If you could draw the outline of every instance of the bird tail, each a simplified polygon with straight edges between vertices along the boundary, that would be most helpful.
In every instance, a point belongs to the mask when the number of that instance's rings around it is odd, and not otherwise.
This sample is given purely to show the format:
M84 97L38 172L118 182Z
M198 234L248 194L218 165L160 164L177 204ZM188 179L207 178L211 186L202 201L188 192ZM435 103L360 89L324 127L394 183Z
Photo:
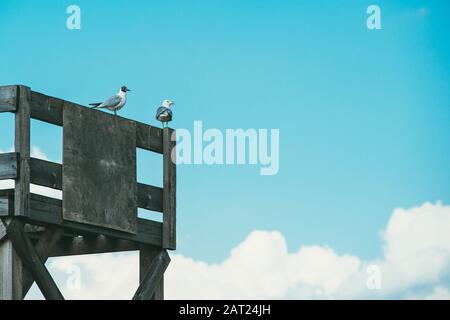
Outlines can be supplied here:
M100 103L92 103L88 104L93 107L90 108L97 108L102 104Z

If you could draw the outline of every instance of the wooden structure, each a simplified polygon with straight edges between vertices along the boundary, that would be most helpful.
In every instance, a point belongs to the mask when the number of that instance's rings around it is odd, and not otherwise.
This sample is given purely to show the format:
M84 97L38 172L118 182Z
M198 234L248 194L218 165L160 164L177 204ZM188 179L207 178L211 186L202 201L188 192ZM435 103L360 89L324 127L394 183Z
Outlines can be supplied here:
M163 275L170 261L167 250L176 250L176 167L171 158L174 130L169 128L162 129L119 117L36 92L25 86L0 86L0 112L15 112L15 153L0 154L0 180L15 179L15 189L0 190L0 299L23 299L33 283L37 284L46 299L64 299L60 291L45 266L46 260L51 257L136 250L140 251L140 284L133 299L163 299ZM30 118L63 127L63 165L30 157ZM163 188L138 183L136 176L136 148L146 149L163 155ZM61 190L63 195L61 200L30 193L30 183ZM137 208L161 212L163 216L163 223L138 218Z

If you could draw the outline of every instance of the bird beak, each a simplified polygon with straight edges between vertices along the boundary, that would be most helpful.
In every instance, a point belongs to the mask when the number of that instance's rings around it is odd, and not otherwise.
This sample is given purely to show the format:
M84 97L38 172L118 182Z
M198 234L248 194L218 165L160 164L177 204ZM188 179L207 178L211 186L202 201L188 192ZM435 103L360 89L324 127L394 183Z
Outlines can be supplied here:
M126 91L131 91L131 90L127 88Z
M173 101L169 104L174 105L175 105L175 102Z

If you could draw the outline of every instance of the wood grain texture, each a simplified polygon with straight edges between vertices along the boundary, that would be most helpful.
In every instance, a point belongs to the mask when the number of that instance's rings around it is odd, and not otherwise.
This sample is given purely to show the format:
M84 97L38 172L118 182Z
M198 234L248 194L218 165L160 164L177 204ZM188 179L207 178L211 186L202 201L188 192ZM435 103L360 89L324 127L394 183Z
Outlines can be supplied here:
M137 233L137 198L136 163L136 125L119 117L111 116L107 113L85 108L77 108L64 105L63 152L63 218L66 220L105 227L131 233Z
M49 300L65 300L50 274L42 262L30 240L28 238L23 231L23 223L16 218L13 218L6 226L8 237L10 239L17 254L20 258L25 268L29 271L36 282L44 297Z
M16 110L17 102L17 92L18 94L17 86L13 85L15 86L0 86L0 113L3 112L13 112Z
M4 154L0 154L0 180L11 179L15 179L17 178L18 156L16 153L2 153Z
M55 163L39 159L31 158L30 165L30 179L31 183L38 185L44 186L55 189L62 190L62 165Z
M20 216L29 216L29 210L30 178L30 99L31 93L30 88L23 86L18 86L18 103L15 115L15 152L18 153L18 168L19 178L15 180L15 215Z
M161 280L170 262L170 258L166 250L159 249L158 253L151 261L149 265L146 270L141 282L132 300L150 300L154 295L158 288L161 287Z
M170 128L164 128L163 131L163 175L163 248L174 250L176 249L176 166L175 159L172 159L172 151L175 146L175 131Z

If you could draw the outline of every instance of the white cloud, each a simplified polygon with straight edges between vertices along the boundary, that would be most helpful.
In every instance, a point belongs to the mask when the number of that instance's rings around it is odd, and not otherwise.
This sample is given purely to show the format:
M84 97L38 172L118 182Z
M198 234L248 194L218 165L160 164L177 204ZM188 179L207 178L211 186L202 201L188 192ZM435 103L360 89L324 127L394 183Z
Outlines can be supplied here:
M450 273L450 206L445 206L440 203L434 204L426 203L419 207L394 210L385 229L382 233L384 256L376 261L362 261L358 256L338 254L331 248L322 246L302 246L296 252L288 253L286 241L280 232L252 231L245 240L231 251L230 256L220 264L210 264L177 254L171 254L172 261L167 271L165 293L167 299L346 299L399 297L404 298L435 299L440 298L449 299L449 291L444 284ZM138 282L138 253L127 253L64 258L60 258L49 264L51 269L61 280L66 278L65 272L70 264L80 266L84 278L81 290L69 290L60 280L62 290L68 298L103 299L126 299L131 298ZM377 265L381 271L381 290L369 290L366 285L368 275L366 271L369 265ZM426 294L414 295L415 287L425 288Z

